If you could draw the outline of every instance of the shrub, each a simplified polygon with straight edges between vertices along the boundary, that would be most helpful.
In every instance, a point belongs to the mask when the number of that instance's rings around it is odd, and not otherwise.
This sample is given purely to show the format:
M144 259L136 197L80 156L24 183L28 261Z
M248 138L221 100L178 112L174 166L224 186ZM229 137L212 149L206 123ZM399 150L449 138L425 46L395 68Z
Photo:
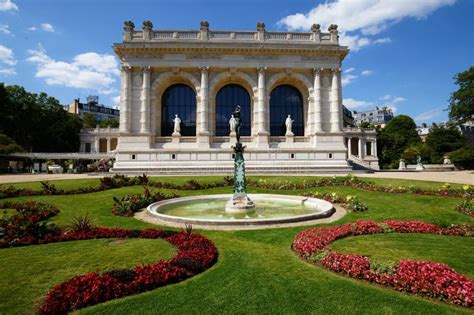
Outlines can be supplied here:
M136 212L152 203L163 200L178 197L174 194L168 196L158 192L151 194L148 188L144 186L144 192L140 195L127 195L119 199L113 196L114 204L112 208L112 213L116 215L123 216L133 216L135 212Z
M73 229L75 230L82 231L88 231L94 227L93 221L95 221L87 214L80 216L75 216L72 220L71 224Z
M456 166L457 167L464 169L474 169L474 145L469 145L452 152L447 155L449 155L451 160Z

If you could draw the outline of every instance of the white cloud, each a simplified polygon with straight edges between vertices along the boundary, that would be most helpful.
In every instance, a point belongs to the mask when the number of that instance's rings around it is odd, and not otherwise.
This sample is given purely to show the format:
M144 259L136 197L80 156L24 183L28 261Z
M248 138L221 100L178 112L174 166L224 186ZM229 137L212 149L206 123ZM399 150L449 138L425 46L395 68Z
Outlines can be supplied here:
M31 31L36 31L37 29L37 27L33 26L29 28L27 29Z
M342 86L345 86L349 84L353 81L359 77L356 75L348 74L344 74L342 77L341 84L342 82Z
M43 48L40 44L37 49L29 50L30 57L26 60L36 64L37 68L35 76L44 79L48 85L57 85L76 88L87 89L92 89L104 94L110 94L117 91L113 86L120 72L118 68L118 64L114 56L106 54L103 55L92 52L76 55L71 62L61 61L57 61L48 56Z
M346 98L348 99L343 99L343 104L349 109L354 109L356 108L373 106L375 105L371 102L363 101L358 101L351 98Z
M341 43L348 46L353 50L357 50L372 43L379 44L391 42L389 38L372 39L366 36L373 36L379 34L394 24L405 18L414 18L419 19L424 18L436 10L444 6L454 4L456 0L421 0L417 1L401 0L396 1L390 0L366 0L362 1L346 0L330 0L318 5L306 13L298 13L284 17L278 23L284 26L291 30L309 30L312 24L317 23L321 25L324 30L331 24L339 24L341 32ZM360 34L352 34L356 32Z
M46 32L55 32L55 30L53 26L54 25L52 25L48 23L41 23L40 26L41 30L45 31Z
M345 73L349 73L354 71L355 69L356 68L352 67L347 69L343 72Z
M14 10L18 11L19 9L17 5L13 2L10 0L0 0L0 11L7 11Z
M402 102L406 100L404 97L395 97L390 101L395 104Z
M429 120L432 120L433 118L441 116L442 112L443 114L443 109L441 108L437 108L421 113L414 117L414 120L418 122L425 122Z
M0 45L0 63L2 63L11 66L15 65L17 62L17 61L13 53L12 49L2 45Z
M386 37L384 38L380 38L373 41L374 44L381 44L390 43L393 41L390 38Z
M8 35L12 35L11 31L9 29L9 25L5 24L0 24L0 33L2 33Z
M368 76L372 74L374 72L371 70L366 69L362 71L361 74L361 75L366 76Z
M118 106L120 105L120 96L116 96L111 98L113 102L113 105Z
M389 94L387 94L382 97L378 99L384 101L391 99L393 97Z
M0 75L6 76L15 75L16 75L16 72L15 68L11 67L5 68L1 68L0 66Z

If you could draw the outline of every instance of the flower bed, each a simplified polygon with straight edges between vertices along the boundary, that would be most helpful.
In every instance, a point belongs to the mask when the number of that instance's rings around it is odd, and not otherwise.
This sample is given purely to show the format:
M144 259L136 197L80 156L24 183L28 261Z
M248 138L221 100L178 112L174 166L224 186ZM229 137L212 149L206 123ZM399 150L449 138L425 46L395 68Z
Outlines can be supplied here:
M368 210L368 206L364 203L359 200L356 196L349 195L345 197L342 197L335 193L322 193L317 192L310 193L305 193L302 195L309 197L322 199L332 203L337 203L342 204L343 207L349 211L354 212L362 212Z
M206 238L197 234L151 229L139 231L114 228L92 228L86 231L63 230L60 236L52 237L39 241L35 244L65 241L104 238L133 238L164 239L178 248L180 252L169 260L161 260L149 265L139 265L132 269L122 269L101 273L92 273L85 275L76 276L69 280L57 285L49 291L45 300L39 309L39 314L65 314L72 311L121 297L132 295L182 281L199 273L209 268L216 262L218 254L214 244Z
M143 194L127 195L119 199L113 196L114 204L112 208L112 213L116 215L123 216L133 216L135 212L147 206L152 203L167 199L180 197L175 194L169 195L165 195L159 192L151 193L145 185Z
M401 291L437 298L441 300L447 300L453 304L470 307L474 307L474 281L457 272L445 264L426 261L402 260L390 270L382 271L377 269L375 265L366 257L354 254L344 254L332 252L330 246L335 240L350 236L363 235L379 233L424 233L457 236L473 237L473 230L471 226L463 225L444 227L419 221L402 221L388 220L381 223L377 223L370 221L359 221L355 223L338 226L314 228L298 233L292 244L292 248L299 256L308 261L319 264L328 269L355 278L362 279Z
M180 190L197 190L231 186L233 183L233 178L225 176L222 180L211 183L202 184L195 180L191 179L182 184L178 184L155 181L151 181L145 174L141 176L129 177L122 175L117 175L101 178L99 184L95 186L87 186L75 189L71 189L67 190L58 188L54 185L47 182L42 182L42 190L35 190L24 188L17 188L10 186L4 188L0 188L0 199L21 196L52 195L65 195L89 193L128 186L140 185L144 185L153 187ZM452 188L449 184L445 184L442 188L435 190L427 190L412 186L405 187L401 186L396 187L378 186L369 181L364 180L354 176L344 176L340 177L332 177L315 180L298 182L285 181L269 182L263 179L258 180L248 179L247 185L263 189L280 190L297 190L330 186L345 186L354 187L366 190L389 193L409 193L423 195L461 197L466 193L473 194L474 188L468 185L464 185L462 189L458 189Z

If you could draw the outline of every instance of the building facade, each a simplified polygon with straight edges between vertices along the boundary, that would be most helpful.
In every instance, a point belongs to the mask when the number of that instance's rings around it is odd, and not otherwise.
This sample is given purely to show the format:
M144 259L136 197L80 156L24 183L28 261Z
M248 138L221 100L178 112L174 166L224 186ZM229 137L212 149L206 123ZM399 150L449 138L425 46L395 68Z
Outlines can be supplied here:
M373 110L363 111L358 112L353 110L354 124L359 127L362 122L367 122L370 124L379 125L383 127L391 120L393 119L394 115L392 109L388 107L384 106L385 107L377 107Z
M74 99L70 104L66 106L68 112L73 113L79 115L79 117L83 118L85 113L90 113L94 115L97 121L99 122L108 118L113 118L119 120L120 114L120 110L114 108L108 107L102 104L99 104L99 97L95 95L88 95L86 103L81 103L79 99Z
M122 63L120 118L114 172L205 173L230 172L233 168L232 146L236 140L229 128L229 120L236 106L240 105L243 118L241 140L246 147L245 155L247 171L260 173L338 171L344 172L351 169L348 160L378 168L376 150L366 151L376 146L375 130L349 129L343 127L341 64L348 52L347 47L339 45L337 26L331 25L327 33L321 32L319 25L313 25L311 32L266 32L264 23L257 23L257 31L210 31L208 22L201 22L200 30L185 31L175 30L154 30L151 22L145 21L142 29L135 29L133 22L125 22L123 41L114 45L114 50ZM292 121L290 133L285 124L289 114ZM177 132L175 122L177 116L180 121ZM101 132L96 132L95 137L101 137Z

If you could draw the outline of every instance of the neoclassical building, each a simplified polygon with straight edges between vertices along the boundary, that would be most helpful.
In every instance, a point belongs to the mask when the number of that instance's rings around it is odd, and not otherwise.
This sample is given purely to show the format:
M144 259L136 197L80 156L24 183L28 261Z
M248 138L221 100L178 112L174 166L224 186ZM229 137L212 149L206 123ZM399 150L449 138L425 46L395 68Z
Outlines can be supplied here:
M118 142L115 152L116 161L112 169L116 172L195 173L216 173L231 172L233 164L231 147L236 139L230 135L229 120L236 106L240 105L243 118L241 139L246 147L246 167L249 172L270 173L346 172L356 165L378 169L375 131L343 127L341 63L349 51L347 47L339 45L337 25L331 25L326 33L321 32L319 25L313 25L311 32L266 32L264 23L258 23L256 31L210 31L208 22L201 22L200 30L154 30L151 22L145 21L142 29L135 29L133 22L125 22L123 42L114 45L114 50L122 63L121 84L120 127L117 133ZM98 150L101 135L97 130L85 130L82 134L95 138L91 151ZM291 134L287 133L285 121L289 114L293 121ZM174 133L174 117L180 117L180 134ZM114 138L109 129L106 139Z

